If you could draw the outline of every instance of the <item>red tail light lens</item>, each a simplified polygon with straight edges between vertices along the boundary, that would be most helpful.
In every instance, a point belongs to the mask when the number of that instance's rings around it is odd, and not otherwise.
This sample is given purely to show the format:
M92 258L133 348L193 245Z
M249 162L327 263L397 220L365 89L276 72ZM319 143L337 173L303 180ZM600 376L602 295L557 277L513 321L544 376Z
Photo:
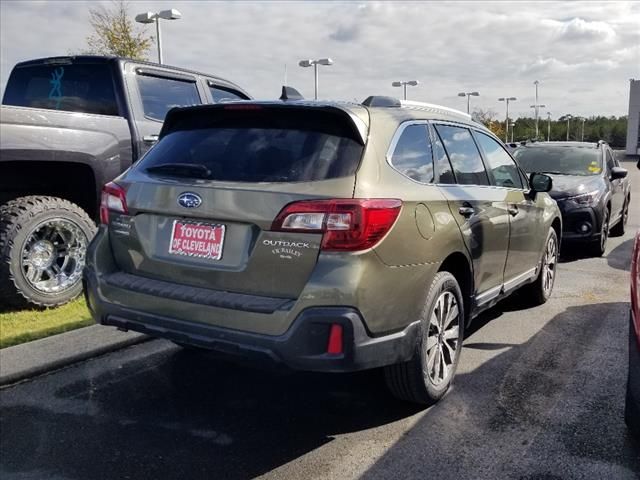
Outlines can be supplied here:
M103 187L101 196L100 213L100 219L102 224L109 224L109 211L117 212L119 213L128 214L128 210L126 200L126 193L122 187L112 182L110 182Z
M315 200L295 202L288 205L279 213L272 225L272 231L283 231L307 233L324 233L321 248L326 251L356 251L369 249L374 246L384 237L394 224L400 212L402 202L397 199L336 199L332 200Z
M338 324L331 324L331 325L327 347L327 353L333 355L338 355L343 353L343 329L342 325Z

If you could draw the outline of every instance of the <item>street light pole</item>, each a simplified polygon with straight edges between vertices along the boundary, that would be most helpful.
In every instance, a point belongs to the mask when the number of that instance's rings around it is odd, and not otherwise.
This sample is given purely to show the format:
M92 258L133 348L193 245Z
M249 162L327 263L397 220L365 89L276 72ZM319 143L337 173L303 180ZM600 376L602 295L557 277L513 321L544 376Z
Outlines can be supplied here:
M417 86L420 82L416 80L412 80L410 81L396 81L392 82L392 86L395 87L403 87L403 99L407 101L407 86Z
M505 132L505 143L509 142L508 141L509 119L509 102L511 101L515 101L518 99L515 97L501 97L497 99L499 100L497 101L505 101L506 103L506 111Z
M147 12L136 15L135 21L139 23L146 24L155 23L156 25L157 48L158 56L158 63L162 65L163 61L161 38L160 19L171 20L176 20L182 17L181 13L175 9L171 9L169 10L165 10L158 12Z
M584 142L584 131L585 123L586 119L585 118L581 118L582 122L582 128L581 137L581 141Z
M157 15L155 19L155 20L157 36L157 47L158 59L158 63L161 64L163 63L162 48L161 37L161 33L159 17Z
M548 119L547 117L548 123L548 127L547 140L549 143L550 139L550 117L551 113L549 112L547 112Z
M535 86L535 123L536 139L538 138L539 132L539 125L538 121L539 117L539 109L540 105L538 103L538 88L539 82L540 81L536 80L533 82Z
M323 59L311 60L313 59L303 60L299 61L299 66L304 68L314 66L314 97L317 101L318 97L318 65L330 66L335 62L330 58L321 58Z
M479 96L479 93L476 91L472 92L462 92L458 93L459 98L460 97L467 97L467 113L470 114L470 97L473 96Z
M567 120L567 128L566 141L569 141L570 123L570 119L572 118L572 114L571 116L570 114L566 116Z

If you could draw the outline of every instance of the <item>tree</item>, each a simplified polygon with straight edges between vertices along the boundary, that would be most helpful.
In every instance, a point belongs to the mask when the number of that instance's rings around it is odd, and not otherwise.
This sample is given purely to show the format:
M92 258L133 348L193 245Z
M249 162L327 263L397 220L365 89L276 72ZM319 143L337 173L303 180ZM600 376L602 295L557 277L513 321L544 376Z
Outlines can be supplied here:
M479 108L472 111L472 118L477 122L481 123L488 128L497 136L500 138L504 138L504 128L503 123L496 119L497 113L493 110L489 109L485 110Z
M110 9L101 6L89 9L90 21L95 33L86 38L89 53L103 55L113 55L141 60L146 60L148 52L153 44L154 38L140 29L136 28L128 13L128 5L122 0L114 0Z

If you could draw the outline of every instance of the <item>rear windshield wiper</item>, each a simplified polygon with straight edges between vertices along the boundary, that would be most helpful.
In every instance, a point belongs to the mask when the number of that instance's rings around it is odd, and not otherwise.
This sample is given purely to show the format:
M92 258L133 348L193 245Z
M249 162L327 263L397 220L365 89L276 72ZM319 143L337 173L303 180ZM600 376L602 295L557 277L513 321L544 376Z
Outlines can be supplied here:
M184 177L209 178L211 177L211 170L202 164L182 163L165 163L163 164L151 166L145 169L146 172L151 173L163 173L171 176Z

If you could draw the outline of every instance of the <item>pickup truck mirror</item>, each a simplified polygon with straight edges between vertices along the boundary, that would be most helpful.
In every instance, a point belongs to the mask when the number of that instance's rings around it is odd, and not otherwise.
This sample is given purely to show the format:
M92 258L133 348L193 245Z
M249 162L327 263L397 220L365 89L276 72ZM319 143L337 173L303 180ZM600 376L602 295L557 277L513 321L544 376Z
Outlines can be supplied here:
M549 192L552 188L552 178L548 175L540 173L532 173L530 176L530 183L532 192Z

